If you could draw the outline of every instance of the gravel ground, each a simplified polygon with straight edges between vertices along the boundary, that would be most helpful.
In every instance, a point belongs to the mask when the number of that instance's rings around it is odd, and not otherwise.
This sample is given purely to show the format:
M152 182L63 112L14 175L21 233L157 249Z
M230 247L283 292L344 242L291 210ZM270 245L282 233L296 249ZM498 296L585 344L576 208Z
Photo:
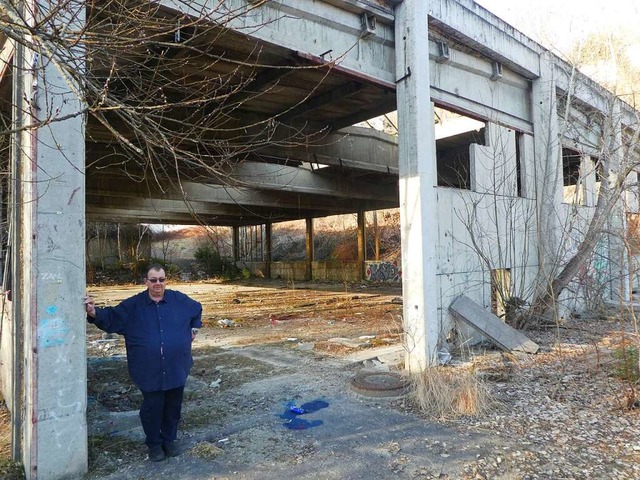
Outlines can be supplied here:
M280 290L277 305L272 305L256 289L244 292L235 287L228 291L218 290L212 294L221 312L233 308L233 319L242 329L219 328L215 312L194 352L196 362L187 389L182 429L186 452L159 465L147 461L136 416L137 392L127 381L121 340L102 340L99 333L89 330L90 456L90 480L153 479L165 476L191 480L219 479L289 479L298 478L341 479L636 479L640 478L640 403L635 396L637 386L637 355L626 363L620 361L620 351L637 348L639 337L614 316L574 320L557 329L526 333L543 348L539 354L518 356L493 350L477 352L443 368L477 373L485 382L496 403L487 413L476 417L432 418L417 410L409 398L388 401L361 397L350 390L350 380L365 366L346 362L344 354L365 350L373 345L338 349L314 348L314 342L323 347L330 336L356 338L359 334L389 336L389 320L398 307L382 294L353 295L338 291L329 299L326 287L317 298L310 289L291 293L296 309L287 309ZM324 400L329 406L305 418L312 426L298 430L287 428L281 417L288 402L300 403ZM326 318L314 311L319 305L332 315ZM285 340L293 332L300 342ZM242 305L251 307L243 318ZM269 311L260 311L260 305L269 305ZM126 297L127 289L117 293Z

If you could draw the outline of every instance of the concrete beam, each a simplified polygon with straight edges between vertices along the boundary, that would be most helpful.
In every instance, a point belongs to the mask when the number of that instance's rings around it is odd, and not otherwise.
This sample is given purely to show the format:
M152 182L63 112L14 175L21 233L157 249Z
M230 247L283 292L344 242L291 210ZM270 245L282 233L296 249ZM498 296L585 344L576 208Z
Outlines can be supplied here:
M439 61L440 53L436 42L430 40L430 79L432 100L439 105L476 116L529 133L533 131L530 98L530 81L518 74L504 67L499 78L494 75L493 64L490 58L474 55L455 48L455 45L449 46L447 61Z
M345 204L343 209L333 209L329 211L311 209L237 205L178 200L122 197L104 197L100 195L87 194L86 214L93 221L100 219L113 221L132 222L196 224L206 221L216 225L249 225L262 224L268 221L277 222L324 216L353 213L354 203ZM363 204L371 209L377 204Z
M394 34L389 10L368 1L331 2L304 0L271 0L257 7L247 0L228 0L224 2L224 11L218 7L221 3L216 0L200 0L185 2L178 0L156 0L159 4L168 9L195 17L200 17L206 13L211 20L259 40L291 50L321 56L328 61L339 63L341 67L393 84L395 80L394 57ZM367 12L379 19L373 32L363 32L361 14Z
M264 219L256 219L252 217L247 220L236 216L227 216L215 215L211 216L192 212L153 212L148 210L108 207L103 207L87 205L86 217L88 222L125 223L157 223L180 225L236 226L255 225L263 223Z
M290 147L267 147L259 150L258 153L267 156L295 159L305 162L334 166L340 166L352 170L356 170L394 174L398 174L398 146L397 137L369 128L351 126L312 141L304 145L294 145Z
M174 182L166 181L162 189L156 184L139 183L121 175L111 175L107 176L103 174L99 177L94 176L87 178L87 194L105 204L109 202L108 197L133 199L142 198L148 198L162 200L174 200L215 204L254 206L280 208L302 209L312 211L317 211L319 215L330 215L334 211L345 211L345 200L339 196L325 195L316 195L312 196L295 193L262 190L244 187L235 187L220 185L204 184L188 181ZM364 205L377 206L376 209L393 208L397 205L397 201L354 200L356 204L360 203Z
M433 0L429 11L430 23L441 29L447 34L464 44L504 64L514 71L530 79L534 79L540 77L539 62L539 56L544 50L543 48L485 9L471 0Z
M379 201L397 203L397 186L392 182L385 183L364 180L346 170L341 176L331 175L312 165L297 167L272 163L251 161L246 160L236 164L222 167L212 167L211 170L198 173L182 171L181 177L206 176L208 185L215 184L238 190L255 189L259 191L275 191L299 194L322 195L338 198ZM147 174L129 163L128 157L117 153L108 155L103 154L105 168L101 168L98 175L122 175L121 171L109 166L120 163L128 165L127 171L132 181L143 182ZM309 162L315 164L317 160L322 160L324 165L331 164L347 167L351 165L359 166L370 171L393 174L393 168L381 165L375 165L370 168L366 167L364 160L345 159L344 163L340 163L340 158L331 160L326 157L317 158L312 155L307 155ZM392 144L382 145L381 151L392 155L396 149ZM368 151L372 151L376 144L374 144L358 156L363 159ZM100 159L101 153L95 149L91 150ZM286 158L278 156L279 160L286 162ZM367 142L365 137L360 143ZM280 148L274 152L283 152ZM162 182L171 182L168 178ZM302 163L303 159L296 159Z
M582 73L574 66L562 60L555 56L550 55L549 59L553 63L555 82L557 88L570 98L571 102L588 106L588 108L596 110L601 113L607 115L610 104L610 99L612 95L609 91Z
M539 350L539 346L534 342L527 338L524 334L501 321L498 317L487 311L479 304L462 294L449 306L449 310L459 319L480 332L489 338L498 346L504 350L535 354Z
M263 189L322 195L333 195L345 198L350 198L374 200L396 201L397 197L395 185L390 187L378 184L373 184L346 177L338 177L323 174L322 169L313 171L295 167L256 162L242 162L235 166L223 168L225 179L231 185Z
M155 198L109 197L105 198L101 195L96 195L89 193L87 197L87 203L94 207L120 209L130 208L132 212L138 211L147 212L151 217L155 213L159 219L164 215L173 213L231 217L235 216L242 217L259 217L264 219L263 223L268 219L278 220L280 218L290 219L291 217L286 209L253 205L249 206L228 204L218 204L199 201L161 199Z
M257 148L251 152L255 157L267 159L273 158L293 160L303 162L343 167L350 170L398 174L398 153L396 137L368 128L351 126L341 130L326 134L320 132L306 137L295 137L289 130L277 129L268 146ZM87 146L96 164L102 171L111 164L127 163L131 160L120 148L92 142ZM266 121L266 118L252 115L247 118L255 123ZM233 128L241 128L239 124Z

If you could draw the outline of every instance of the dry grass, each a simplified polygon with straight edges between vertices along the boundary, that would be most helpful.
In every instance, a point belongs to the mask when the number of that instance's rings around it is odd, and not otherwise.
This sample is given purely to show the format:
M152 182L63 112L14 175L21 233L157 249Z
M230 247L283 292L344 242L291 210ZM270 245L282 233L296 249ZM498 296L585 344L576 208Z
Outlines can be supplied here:
M0 478L4 480L20 480L24 478L22 466L18 463L12 461L11 444L11 420L10 413L2 396L0 396Z
M11 424L10 413L6 406L4 400L0 395L0 460L11 459Z
M224 452L223 450L209 442L198 442L190 451L191 455L197 457L207 459L211 459L216 457Z
M413 401L422 412L436 418L444 418L479 415L488 411L495 402L485 384L471 372L460 369L456 369L441 367L434 367L426 370L422 373L413 377L412 394Z

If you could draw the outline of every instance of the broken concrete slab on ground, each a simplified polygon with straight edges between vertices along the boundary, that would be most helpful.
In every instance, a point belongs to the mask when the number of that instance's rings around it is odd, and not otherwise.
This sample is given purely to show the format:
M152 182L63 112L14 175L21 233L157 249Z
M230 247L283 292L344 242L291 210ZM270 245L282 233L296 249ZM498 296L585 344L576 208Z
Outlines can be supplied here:
M464 295L459 295L449 307L450 312L458 319L463 321L467 324L480 332L487 337L500 348L509 351L516 351L533 354L538 352L539 346L519 331L513 328L502 321L496 316L491 313L486 311L483 306L475 302Z

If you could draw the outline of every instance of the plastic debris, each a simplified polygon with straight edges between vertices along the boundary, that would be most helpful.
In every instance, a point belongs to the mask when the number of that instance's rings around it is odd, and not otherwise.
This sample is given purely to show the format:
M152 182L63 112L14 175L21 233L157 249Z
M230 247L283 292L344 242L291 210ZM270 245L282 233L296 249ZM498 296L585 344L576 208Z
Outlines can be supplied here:
M235 326L235 322L233 320L229 319L219 319L217 323L223 328L228 328L233 327Z
M442 365L446 365L450 363L452 359L452 356L446 347L442 347L438 352L438 362Z

